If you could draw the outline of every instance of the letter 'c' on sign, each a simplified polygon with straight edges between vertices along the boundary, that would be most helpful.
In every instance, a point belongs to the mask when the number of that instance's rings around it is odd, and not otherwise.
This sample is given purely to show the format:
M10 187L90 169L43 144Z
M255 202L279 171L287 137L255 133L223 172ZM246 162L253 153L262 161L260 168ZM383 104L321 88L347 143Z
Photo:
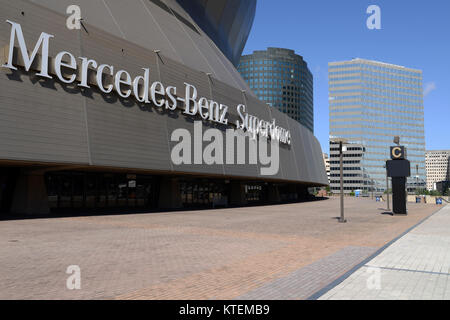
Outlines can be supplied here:
M401 148L399 147L394 147L392 150L392 155L394 158L398 158L401 157Z

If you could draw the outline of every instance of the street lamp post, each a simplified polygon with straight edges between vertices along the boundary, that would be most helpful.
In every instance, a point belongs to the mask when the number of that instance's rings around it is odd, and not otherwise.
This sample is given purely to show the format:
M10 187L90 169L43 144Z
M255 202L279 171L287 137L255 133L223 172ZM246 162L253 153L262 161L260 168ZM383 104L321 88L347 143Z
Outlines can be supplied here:
M343 142L339 140L340 163L340 215L339 222L341 223L345 223L346 221L344 217L344 196L343 177L343 154L345 147L343 147Z
M416 194L418 193L417 191L419 190L419 186L418 188L419 182L419 177L418 170L419 166L420 165L416 164L416 186L415 191L416 189Z
M371 198L373 201L374 197L374 182L372 178L371 180Z

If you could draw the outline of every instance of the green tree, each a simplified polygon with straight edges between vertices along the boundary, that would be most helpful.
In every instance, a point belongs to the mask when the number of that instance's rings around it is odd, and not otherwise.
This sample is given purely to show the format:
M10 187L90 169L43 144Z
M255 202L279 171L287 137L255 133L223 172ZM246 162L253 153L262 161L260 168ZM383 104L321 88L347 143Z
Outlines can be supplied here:
M441 193L439 191L435 190L432 191L428 193L432 196L441 196Z
M430 195L429 191L425 189L416 189L416 193L414 194L419 195Z

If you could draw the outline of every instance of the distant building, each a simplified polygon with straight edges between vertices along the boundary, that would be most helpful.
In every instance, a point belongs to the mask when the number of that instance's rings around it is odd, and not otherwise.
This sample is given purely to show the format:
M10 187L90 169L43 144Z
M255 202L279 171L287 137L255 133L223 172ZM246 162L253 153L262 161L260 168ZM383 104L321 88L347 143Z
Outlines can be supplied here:
M330 182L330 161L329 157L327 153L323 153L323 157L324 163L325 166L328 179L328 182Z
M426 152L426 171L427 191L436 190L436 182L446 181L450 180L450 150L431 150Z
M362 165L362 161L364 157L365 149L361 144L349 143L343 143L343 148L347 150L343 152L343 181L344 193L350 193L356 190L360 190L366 193L373 190L371 186L373 183L365 171L365 169ZM340 193L340 161L339 142L334 141L330 141L330 190L334 193Z
M242 56L239 64L238 69L244 79L256 95L263 101L282 112L303 125L314 133L313 91L313 76L302 56L296 54L293 50L278 48L268 48L267 50L261 51L254 51L253 54Z
M425 188L425 146L422 71L405 67L357 58L349 61L329 63L329 100L330 122L330 140L342 138L366 149L358 163L364 172L366 184L362 186L378 192L386 191L386 177L385 162L389 157L389 148L393 143L393 136L400 136L400 143L407 148L407 156L411 164L411 175L408 179L407 184L408 192L412 193L417 189Z
M436 190L442 195L450 195L450 181L446 180L448 181L444 181L436 182L434 185Z

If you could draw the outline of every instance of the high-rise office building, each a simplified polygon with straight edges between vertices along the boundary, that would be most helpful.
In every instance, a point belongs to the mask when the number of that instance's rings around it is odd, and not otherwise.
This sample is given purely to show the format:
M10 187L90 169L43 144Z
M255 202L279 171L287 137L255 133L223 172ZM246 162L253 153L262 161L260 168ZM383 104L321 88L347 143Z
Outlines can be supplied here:
M426 172L427 190L436 190L435 184L442 181L450 181L450 150L433 150L426 152Z
M249 86L259 98L271 106L286 114L293 119L299 122L312 132L314 131L313 92L313 76L302 56L296 54L293 50L278 48L268 48L267 50L259 51L255 51L251 54L242 56L239 64L238 69L242 76Z
M425 188L425 152L422 71L395 65L357 58L349 61L329 63L329 100L330 122L330 140L343 139L350 143L359 144L365 148L360 162L361 168L361 189L368 192L375 191L381 192L385 190L386 178L385 162L389 157L389 146L393 145L393 136L400 136L400 143L407 148L407 157L411 164L411 176L408 180L407 187L409 192L414 192L416 188Z

